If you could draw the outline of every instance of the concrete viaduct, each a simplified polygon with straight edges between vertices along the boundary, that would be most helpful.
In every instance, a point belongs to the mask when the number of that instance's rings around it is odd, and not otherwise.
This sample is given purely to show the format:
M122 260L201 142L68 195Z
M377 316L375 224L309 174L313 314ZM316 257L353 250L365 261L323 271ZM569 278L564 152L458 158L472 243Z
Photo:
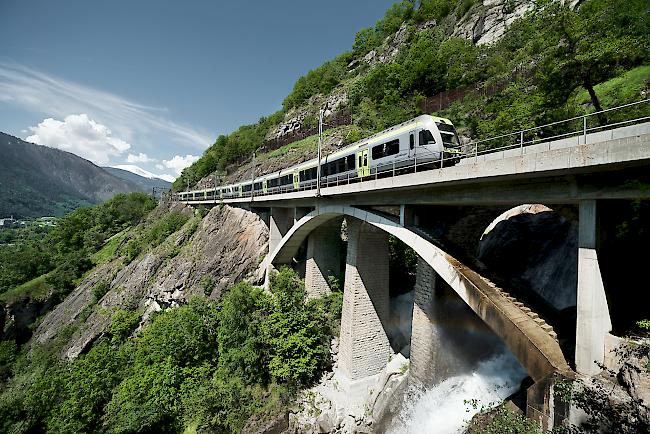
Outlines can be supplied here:
M341 220L347 221L348 244L345 262L344 296L339 353L339 368L350 381L348 388L361 387L381 371L392 354L384 326L388 313L388 236L392 235L414 249L418 256L412 328L409 378L425 381L433 366L431 355L437 344L429 322L436 285L443 281L503 340L535 382L527 391L527 415L549 428L568 415L568 410L553 399L553 384L558 377L571 378L576 375L594 375L600 372L598 363L604 363L611 322L596 249L598 226L598 202L613 199L649 199L650 191L642 186L650 184L650 122L603 132L468 158L452 167L323 188L319 198L310 190L256 197L226 199L217 201L266 213L269 225L269 254L264 261L270 274L274 268L291 263L299 248L306 244L305 285L310 297L329 292L327 276L340 274L340 249L332 240L340 238ZM528 203L569 204L578 208L578 260L575 359L566 361L552 327L526 305L445 251L421 229L416 210L418 206L515 206ZM187 202L192 205L215 205L215 200ZM389 206L400 211L391 215L381 211Z

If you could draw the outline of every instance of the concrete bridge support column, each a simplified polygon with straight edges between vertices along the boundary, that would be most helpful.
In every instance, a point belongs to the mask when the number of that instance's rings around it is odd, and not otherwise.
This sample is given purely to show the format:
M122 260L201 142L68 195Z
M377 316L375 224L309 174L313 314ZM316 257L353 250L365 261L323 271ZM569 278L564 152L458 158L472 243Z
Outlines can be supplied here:
M295 212L294 208L289 208L271 207L269 214L269 256L280 243L283 237L290 229L294 223ZM267 291L270 286L270 275L277 269L274 265L269 263L266 268L264 287Z
M354 219L348 219L348 240L343 307L342 312L339 360L339 367L342 374L353 382L378 374L385 366L392 354L391 347L384 327L389 315L389 265L388 234L367 223Z
M336 218L316 228L308 237L305 276L305 286L308 297L317 298L330 293L331 289L328 280L328 276L340 277L341 261L340 253L341 247L341 230L342 218Z
M312 211L314 209L311 207L296 207L294 213L294 224L295 224L301 219Z
M584 200L579 203L579 243L578 266L577 302L576 347L575 362L577 371L582 374L595 375L602 371L596 363L603 364L605 355L605 337L612 328L604 287L600 273L597 252L597 204L595 200Z
M435 368L435 353L438 342L433 324L434 310L434 302L436 283L438 276L429 264L422 259L418 258L412 322L409 381L420 386L428 386L433 383Z
M270 210L269 235L269 253L272 253L279 244L282 238L294 224L294 214L295 212L293 208L286 208L272 207Z

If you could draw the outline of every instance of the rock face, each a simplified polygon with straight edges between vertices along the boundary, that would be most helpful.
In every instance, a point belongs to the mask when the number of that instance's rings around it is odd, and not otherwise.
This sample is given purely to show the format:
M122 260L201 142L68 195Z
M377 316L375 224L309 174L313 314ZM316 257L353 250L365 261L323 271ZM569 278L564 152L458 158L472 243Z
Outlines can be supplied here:
M453 34L454 36L463 37L470 40L477 45L487 44L498 40L512 23L534 7L534 2L530 0L483 0L482 4L475 9L471 9L469 13L465 17L461 18Z
M172 235L161 245L124 267L119 259L99 267L84 280L68 297L46 316L35 332L33 341L43 344L54 339L67 326L80 326L64 349L63 355L69 358L77 356L106 331L114 311L121 308L144 312L143 322L151 312L183 304L193 295L208 295L215 298L226 288L244 279L260 280L254 273L267 248L268 230L264 222L255 214L241 209L225 206L213 208L195 228L192 219L180 230ZM92 288L100 282L110 283L110 290L98 301L93 299ZM189 208L183 212L192 212Z
M316 95L310 98L306 105L289 111L285 116L284 120L276 127L271 129L267 134L265 140L280 139L287 135L295 133L309 127L318 125L313 123L318 122L319 112L321 108L327 111L324 119L326 119L342 109L347 104L348 98L347 92L341 86L332 91L328 96ZM311 118L312 125L305 125L306 118Z
M519 287L535 294L554 309L559 311L576 305L577 275L577 230L576 225L550 209L542 205L522 205L506 212L497 218L488 228L481 238L479 245L478 259L499 276L513 282L517 282Z
M331 433L344 434L381 432L375 430L373 424L392 411L394 406L401 398L406 382L408 371L408 360L400 354L395 354L389 363L375 378L375 383L364 404L365 411L359 412L350 408L349 403L350 398L343 385L346 380L339 375L338 366L338 339L334 337L331 347L333 366L331 371L324 373L317 385L300 393L295 406L289 413L289 428L285 433L306 434Z

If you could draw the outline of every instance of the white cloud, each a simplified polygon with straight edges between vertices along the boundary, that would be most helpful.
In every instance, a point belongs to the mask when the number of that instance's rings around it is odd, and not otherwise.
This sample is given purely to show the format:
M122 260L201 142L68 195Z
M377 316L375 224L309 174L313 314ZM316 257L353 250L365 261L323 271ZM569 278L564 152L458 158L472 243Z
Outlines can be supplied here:
M152 158L150 158L147 154L143 153L139 153L138 155L133 154L129 154L127 157L126 161L129 163L146 163L155 162L156 160Z
M135 174L148 178L157 178L162 179L169 182L172 182L177 178L173 176L168 174L155 174L139 167L140 166L134 165L116 165L111 167L113 167L128 171Z
M160 170L164 170L165 168L166 167L161 164L156 164L155 167Z
M197 156L187 154L184 157L179 155L174 156L171 160L163 160L163 164L166 168L173 169L177 175L180 175L183 169L198 160L200 158Z
M0 102L17 105L37 113L44 113L48 116L63 118L73 113L87 113L95 120L111 127L119 136L131 141L145 144L146 139L158 134L164 134L171 142L200 150L205 149L212 141L210 135L172 121L161 115L168 110L138 104L116 95L68 81L55 76L46 74L16 63L8 63L0 62ZM156 144L152 142L148 144L152 147Z
M98 165L104 165L108 163L111 157L120 155L131 148L130 144L123 140L112 136L112 132L105 126L93 120L86 113L76 115L67 115L63 121L50 118L45 119L35 127L28 127L32 134L26 138L26 141L71 152L89 160Z

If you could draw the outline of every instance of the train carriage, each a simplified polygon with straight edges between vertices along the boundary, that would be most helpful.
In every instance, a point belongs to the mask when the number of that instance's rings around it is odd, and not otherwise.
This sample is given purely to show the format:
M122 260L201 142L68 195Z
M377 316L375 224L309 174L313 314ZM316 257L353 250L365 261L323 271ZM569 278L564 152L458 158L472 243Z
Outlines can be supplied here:
M371 176L376 177L399 173L405 170L420 170L455 165L459 160L461 155L460 144L455 128L448 119L426 115L422 115L414 119L397 125L355 143L320 159L321 173L321 185L325 187L358 180ZM231 185L219 187L218 193L215 189L180 193L181 200L209 200L218 198L247 197L269 194L274 194L316 188L319 165L316 158L301 164L250 180Z

